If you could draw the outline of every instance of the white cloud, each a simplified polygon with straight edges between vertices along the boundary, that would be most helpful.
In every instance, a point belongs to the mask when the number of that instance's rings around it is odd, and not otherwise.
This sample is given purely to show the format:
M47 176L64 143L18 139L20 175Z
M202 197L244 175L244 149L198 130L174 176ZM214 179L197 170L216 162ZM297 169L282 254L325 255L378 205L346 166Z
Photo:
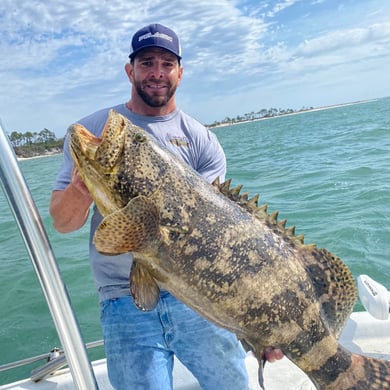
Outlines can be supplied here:
M313 39L305 41L299 45L296 54L300 54L308 56L312 56L320 53L338 51L347 49L351 49L361 51L361 47L366 45L370 47L370 50L375 50L378 46L389 45L390 41L390 23L379 23L363 28L346 29L335 31Z
M267 13L268 18L269 17L273 17L278 13L284 10L289 7L293 6L293 5L302 0L285 0L282 2L277 3L273 6L272 10Z

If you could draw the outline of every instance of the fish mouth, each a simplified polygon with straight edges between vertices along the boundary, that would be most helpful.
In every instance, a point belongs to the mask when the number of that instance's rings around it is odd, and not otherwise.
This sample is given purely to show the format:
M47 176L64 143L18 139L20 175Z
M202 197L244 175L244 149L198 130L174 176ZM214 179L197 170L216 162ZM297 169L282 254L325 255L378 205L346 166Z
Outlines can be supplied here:
M117 158L111 159L107 158L106 148L110 141L108 126L105 126L101 137L96 137L82 125L77 123L70 127L68 131L70 151L77 170L80 176L87 187L100 213L105 216L123 207L122 202L119 196L112 188L117 178L117 173L118 169Z
M68 130L69 138L69 145L72 156L75 164L80 174L86 169L90 169L92 167L97 170L101 170L101 167L98 167L98 162L96 157L98 152L98 150L103 141L103 137L100 138L95 136L86 129L83 125L76 123L71 126Z
M74 124L69 130L71 142L71 149L78 149L79 151L76 156L78 157L81 153L86 158L93 161L95 159L95 155L98 148L101 145L104 133L101 138L95 136L91 133L83 126L79 124Z
M71 139L71 145L76 151L87 159L92 163L99 165L99 169L105 171L110 172L117 165L118 159L123 150L125 122L117 118L111 110L110 112L100 137L95 136L82 125L77 123L71 126L69 130Z

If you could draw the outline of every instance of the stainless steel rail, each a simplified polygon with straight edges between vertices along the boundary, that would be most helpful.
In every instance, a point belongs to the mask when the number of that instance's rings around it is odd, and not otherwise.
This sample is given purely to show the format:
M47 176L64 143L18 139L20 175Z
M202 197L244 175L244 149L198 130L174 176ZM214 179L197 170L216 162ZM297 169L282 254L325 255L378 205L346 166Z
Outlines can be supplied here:
M16 156L0 122L0 180L4 191L15 218L38 277L56 327L76 388L83 390L98 389L97 382L87 355L86 349L82 340L78 324L72 309L66 288L61 278L55 257L39 214L17 162Z
M4 364L0 366L0 372L9 370L23 366L28 365L41 360L48 359L49 359L50 355L50 353L46 353L35 356L27 358L20 360Z
M62 350L56 350L54 354L53 353L49 353L48 361L44 365L37 368L32 371L30 375L30 379L35 382L36 382L51 374L55 372L67 364L66 359ZM103 340L93 342L85 344L87 349L104 345Z
M41 360L46 360L45 364L33 370L30 377L31 380L36 381L43 379L43 377L54 372L67 364L64 354L64 351L59 349L53 349L52 351L42 354L20 360L0 365L0 372L10 370L37 362ZM103 339L91 342L86 344L86 348L89 349L105 345ZM56 362L55 364L51 364L51 369L47 374L45 366L47 366L49 362Z

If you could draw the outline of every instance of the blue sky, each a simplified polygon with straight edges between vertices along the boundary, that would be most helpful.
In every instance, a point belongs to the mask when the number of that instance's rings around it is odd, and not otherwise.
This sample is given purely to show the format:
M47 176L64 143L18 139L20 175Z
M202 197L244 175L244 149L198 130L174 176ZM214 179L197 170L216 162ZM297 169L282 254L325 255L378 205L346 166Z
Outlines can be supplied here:
M284 0L276 1L242 0L183 0L179 1L137 0L29 1L2 0L0 4L0 117L6 131L40 131L45 127L62 137L71 123L95 110L129 100L130 86L123 69L128 57L131 36L139 28L147 24L158 22L173 28L181 38L184 72L184 79L178 91L177 102L180 107L203 123L208 123L266 108L289 108L316 107L381 97L390 96L390 0Z

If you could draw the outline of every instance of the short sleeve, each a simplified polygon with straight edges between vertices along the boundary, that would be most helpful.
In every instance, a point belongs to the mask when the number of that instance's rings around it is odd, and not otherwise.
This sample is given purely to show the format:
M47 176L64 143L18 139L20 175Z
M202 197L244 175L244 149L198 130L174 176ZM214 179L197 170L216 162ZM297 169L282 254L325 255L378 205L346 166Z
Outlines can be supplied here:
M63 160L54 183L53 190L64 190L68 186L71 181L71 174L73 167L73 160L70 153L69 146L69 139L68 134L65 137L63 151Z
M219 176L220 181L224 181L226 173L226 159L225 154L215 134L209 130L207 130L207 136L208 142L205 142L200 154L197 169L198 173L204 177L208 182L212 182Z

